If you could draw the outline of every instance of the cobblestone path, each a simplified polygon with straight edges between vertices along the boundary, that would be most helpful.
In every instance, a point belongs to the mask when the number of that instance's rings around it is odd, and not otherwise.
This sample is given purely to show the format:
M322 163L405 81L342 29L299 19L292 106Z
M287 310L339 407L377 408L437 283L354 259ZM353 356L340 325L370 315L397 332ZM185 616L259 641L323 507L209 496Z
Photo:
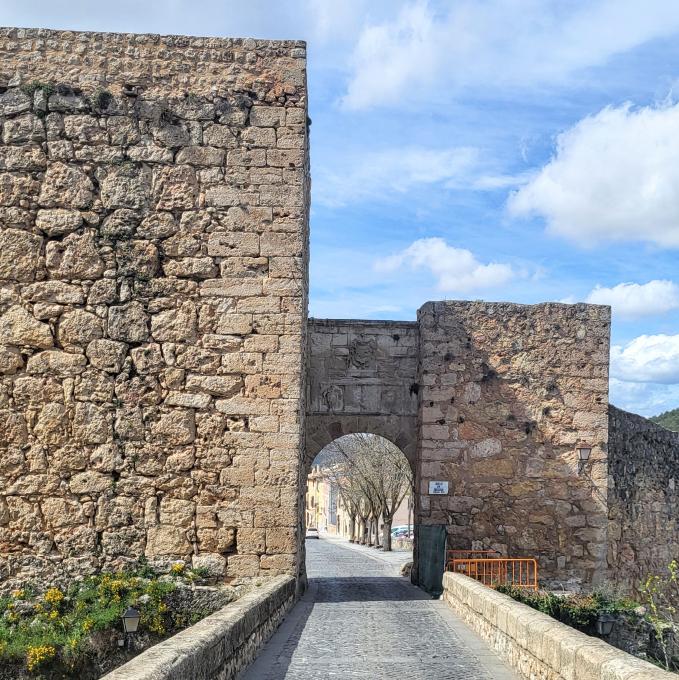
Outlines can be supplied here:
M242 676L242 680L378 680L394 678L401 680L516 680L514 676L482 641L464 625L442 601L436 601L398 575L395 557L386 555L381 559L370 554L373 549L356 549L338 540L307 540L307 568L310 586L307 592L264 648L256 661Z

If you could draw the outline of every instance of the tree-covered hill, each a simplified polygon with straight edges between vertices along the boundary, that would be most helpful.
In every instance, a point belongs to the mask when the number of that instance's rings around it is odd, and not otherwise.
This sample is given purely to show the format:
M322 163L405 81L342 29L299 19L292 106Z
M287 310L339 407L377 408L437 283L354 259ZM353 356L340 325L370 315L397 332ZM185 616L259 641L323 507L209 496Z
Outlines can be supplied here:
M674 409L650 418L651 421L662 426L663 427L670 430L679 432L679 408Z

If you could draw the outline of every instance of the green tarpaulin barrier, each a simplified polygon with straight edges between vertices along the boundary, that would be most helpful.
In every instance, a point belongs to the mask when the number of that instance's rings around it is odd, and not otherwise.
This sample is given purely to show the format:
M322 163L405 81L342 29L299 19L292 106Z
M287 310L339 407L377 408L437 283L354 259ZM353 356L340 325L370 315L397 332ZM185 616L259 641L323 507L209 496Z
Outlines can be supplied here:
M446 531L445 525L416 525L416 556L417 572L415 576L415 581L418 586L433 596L438 597L443 591L442 581L445 565Z

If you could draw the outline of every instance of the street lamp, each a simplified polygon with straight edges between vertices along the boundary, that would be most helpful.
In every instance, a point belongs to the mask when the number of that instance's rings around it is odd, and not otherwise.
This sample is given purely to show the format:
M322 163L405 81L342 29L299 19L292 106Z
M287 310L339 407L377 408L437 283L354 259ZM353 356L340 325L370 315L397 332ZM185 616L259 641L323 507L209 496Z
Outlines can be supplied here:
M601 613L598 618L596 622L596 629L598 634L602 636L607 636L611 634L613 627L616 620L616 616L609 613Z
M125 634L132 634L137 632L140 619L140 612L136 608L129 606L122 616L123 626Z
M130 605L121 616L122 620L125 638L118 641L118 645L122 647L126 642L128 651L132 648L132 637L137 632L140 620L140 611Z
M578 473L582 474L584 471L592 450L591 446L583 445L577 448L578 456Z

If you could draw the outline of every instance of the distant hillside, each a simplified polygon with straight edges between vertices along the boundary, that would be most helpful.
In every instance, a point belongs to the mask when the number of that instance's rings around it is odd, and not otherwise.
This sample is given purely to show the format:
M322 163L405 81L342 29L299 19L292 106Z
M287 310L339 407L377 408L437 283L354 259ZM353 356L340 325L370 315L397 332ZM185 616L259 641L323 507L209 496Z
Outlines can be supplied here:
M669 430L675 431L679 432L679 408L671 410L650 418L651 421Z

